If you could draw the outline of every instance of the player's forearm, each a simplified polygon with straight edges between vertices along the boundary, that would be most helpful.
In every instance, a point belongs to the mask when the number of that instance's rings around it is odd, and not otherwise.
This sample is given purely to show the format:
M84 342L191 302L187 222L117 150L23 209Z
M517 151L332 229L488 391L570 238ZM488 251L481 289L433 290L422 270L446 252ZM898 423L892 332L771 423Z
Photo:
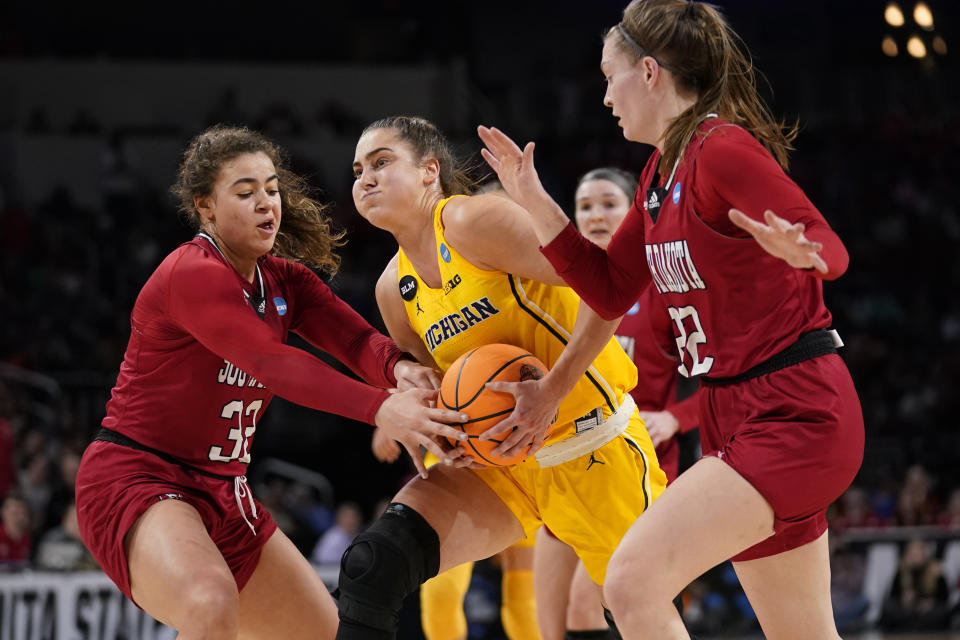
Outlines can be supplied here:
M610 321L604 320L585 304L581 303L571 338L557 361L544 380L559 396L565 396L571 392L576 384L610 340L619 324L620 318Z
M530 214L530 220L541 246L545 246L560 234L569 222L569 218L561 208L549 195L544 192L528 199L521 203Z

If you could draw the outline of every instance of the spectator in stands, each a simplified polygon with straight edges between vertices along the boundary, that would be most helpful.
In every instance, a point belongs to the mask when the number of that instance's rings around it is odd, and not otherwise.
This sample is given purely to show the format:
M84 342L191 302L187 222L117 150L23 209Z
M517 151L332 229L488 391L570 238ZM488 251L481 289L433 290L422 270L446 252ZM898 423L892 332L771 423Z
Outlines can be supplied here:
M838 507L837 514L830 523L832 528L837 531L841 531L851 528L877 527L883 524L874 513L869 498L865 490L856 486L851 486L840 498L835 506Z
M30 520L27 502L21 494L11 491L0 504L0 571L16 571L27 567L32 549L30 530Z
M933 491L933 480L927 470L922 465L913 465L906 472L904 483L898 494L895 516L896 524L903 526L914 526L935 524L940 509L938 501Z
M2 409L2 405L0 405L0 495L5 495L13 484L15 475L15 452L13 427L3 414ZM0 382L0 402L2 402L4 388Z
M38 541L34 566L38 569L53 571L76 571L97 569L98 565L82 541L80 536L77 520L75 503L71 502L64 510L61 523L48 531Z
M52 492L49 475L50 461L46 451L40 451L30 456L18 473L17 486L33 517L31 521L32 533L35 535L40 533L44 518L51 499Z
M286 491L284 497L284 507L286 511L296 524L296 535L288 535L301 552L308 557L318 540L333 524L334 516L330 508L318 499L316 489L300 482L293 482Z
M870 605L870 601L863 594L865 571L865 560L864 555L843 544L838 536L831 536L829 540L831 549L831 596L836 626L840 633L854 632L860 629L864 623L864 617Z
M918 538L910 541L905 548L887 600L884 604L880 625L889 630L907 630L928 631L946 628L950 613L948 604L949 592L942 570L941 564L931 555L926 541Z
M960 488L953 490L945 508L938 518L938 524L942 526L960 528Z
M357 504L350 502L344 502L337 507L334 524L322 535L311 556L311 560L314 564L325 565L337 565L340 561L341 557L356 535L360 532L363 522L362 512Z
M50 483L50 497L45 514L35 514L39 518L44 518L40 524L39 532L46 531L60 526L67 511L72 507L74 500L76 476L80 461L80 454L75 450L66 446L62 446L58 457L53 479Z

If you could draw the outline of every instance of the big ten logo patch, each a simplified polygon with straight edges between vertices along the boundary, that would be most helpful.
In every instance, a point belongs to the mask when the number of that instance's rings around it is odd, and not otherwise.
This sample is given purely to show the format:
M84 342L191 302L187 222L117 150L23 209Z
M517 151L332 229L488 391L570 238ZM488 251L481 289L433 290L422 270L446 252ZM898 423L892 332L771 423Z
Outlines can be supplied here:
M452 290L462 282L461 276L459 274L455 274L451 279L445 282L443 288L445 294L449 294Z

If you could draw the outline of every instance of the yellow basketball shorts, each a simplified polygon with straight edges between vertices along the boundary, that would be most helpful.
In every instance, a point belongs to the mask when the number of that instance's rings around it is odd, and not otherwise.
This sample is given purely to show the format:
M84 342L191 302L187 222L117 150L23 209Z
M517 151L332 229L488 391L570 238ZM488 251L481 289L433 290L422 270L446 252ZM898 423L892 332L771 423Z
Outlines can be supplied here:
M537 525L531 533L524 526L525 537L512 545L512 547L522 548L535 546L535 535L533 535L539 525ZM426 467L429 468L440 461L432 452L427 451L425 454L424 461Z
M528 539L532 539L538 527L544 523L556 537L574 549L594 582L603 585L609 558L630 526L662 492L666 485L666 475L659 467L653 445L638 412L634 407L625 431L597 449L553 466L542 467L534 456L510 467L495 467L472 470L494 490L519 520Z

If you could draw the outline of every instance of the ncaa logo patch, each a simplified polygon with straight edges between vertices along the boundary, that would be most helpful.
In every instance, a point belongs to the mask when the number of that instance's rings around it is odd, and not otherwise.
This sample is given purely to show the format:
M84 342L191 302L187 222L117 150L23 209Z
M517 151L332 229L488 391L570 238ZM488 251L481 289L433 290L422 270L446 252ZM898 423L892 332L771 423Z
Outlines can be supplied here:
M450 252L447 246L443 243L441 243L440 248L440 254L443 260L448 263L451 261L452 257Z
M677 182L673 190L672 195L673 203L676 204L678 203L681 195L681 182Z
M287 312L287 304L284 298L280 297L274 297L273 302L279 316L284 316Z
M639 302L635 302L631 308L626 312L626 315L635 315L640 312L640 307Z

